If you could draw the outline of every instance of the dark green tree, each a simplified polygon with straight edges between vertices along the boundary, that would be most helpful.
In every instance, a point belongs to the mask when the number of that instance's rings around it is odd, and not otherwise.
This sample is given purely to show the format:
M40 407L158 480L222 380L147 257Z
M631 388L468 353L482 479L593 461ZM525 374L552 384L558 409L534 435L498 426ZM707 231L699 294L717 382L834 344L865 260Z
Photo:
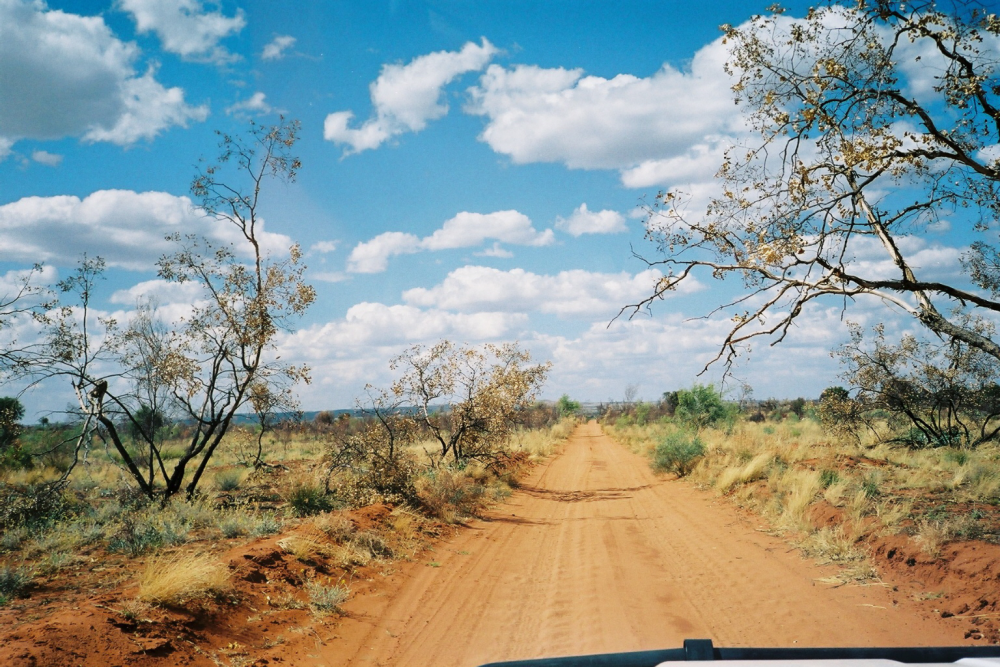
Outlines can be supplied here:
M16 447L18 439L22 431L20 420L25 416L24 407L18 399L13 397L0 397L0 455Z
M713 384L702 385L695 383L690 390L681 390L677 392L678 405L675 414L681 421L697 431L710 426L715 426L729 419L733 416L734 411L723 399L721 392L717 391Z
M557 406L560 417L575 415L580 411L581 407L580 403L571 399L568 394L564 394L558 399Z

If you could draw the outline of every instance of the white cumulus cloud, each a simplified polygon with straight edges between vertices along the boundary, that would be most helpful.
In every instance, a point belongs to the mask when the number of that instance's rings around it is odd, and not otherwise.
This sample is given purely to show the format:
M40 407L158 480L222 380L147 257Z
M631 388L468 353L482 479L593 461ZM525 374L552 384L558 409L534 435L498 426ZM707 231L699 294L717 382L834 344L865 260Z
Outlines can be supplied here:
M266 102L266 94L257 90L251 97L233 104L225 110L227 115L251 113L269 114L273 111L272 107Z
M540 231L536 230L527 216L515 210L505 210L487 214L462 212L447 221L430 235L421 239L414 234L399 232L385 232L368 241L360 243L353 249L347 260L347 271L357 273L377 273L387 270L389 257L428 250L434 251L478 246L490 239L498 242L490 252L482 253L500 257L511 256L499 246L499 242L529 246L545 246L554 242L554 234L551 229Z
M542 246L551 244L555 238L551 229L540 232L535 230L530 219L525 215L515 210L506 210L486 214L462 212L445 222L442 227L421 241L421 248L428 250L452 249L479 245L488 239L519 245Z
M734 132L742 126L738 110L733 104L729 78L723 70L727 52L719 39L697 51L688 69L680 70L668 64L647 78L622 73L610 79L585 75L582 70L519 65L509 68L491 64L475 87L470 89L471 100L465 111L486 117L487 123L480 138L495 151L509 156L515 163L560 162L571 168L628 170L649 161L659 161L682 156L707 136Z
M309 253L330 253L336 251L339 244L339 242L335 240L332 241L328 240L324 240L312 244L309 249Z
M359 243L351 252L347 261L347 271L355 273L378 273L386 270L388 265L388 259L393 256L418 252L420 241L418 237L412 234L400 232L385 232L366 242Z
M288 35L277 35L271 42L264 46L261 56L262 60L277 60L285 57L285 51L293 46L297 42L296 38Z
M586 234L605 234L626 232L627 228L624 217L621 213L612 210L590 211L584 202L573 213L569 218L558 217L555 227L577 237Z
M55 154L42 150L34 150L31 155L32 160L41 164L52 167L57 167L62 163L64 155Z
M83 253L104 258L109 265L134 270L150 270L160 256L173 250L175 246L164 239L165 235L176 232L201 234L220 244L233 244L238 249L245 248L245 239L230 223L206 217L189 199L162 192L137 192L126 190L99 190L82 199L76 196L26 197L0 207L0 236L5 240L0 246L0 261L53 263L64 267L75 264ZM263 248L274 253L287 251L292 241L284 235L262 232L261 237Z
M204 289L201 284L191 281L183 283L171 282L160 279L139 282L129 288L115 291L109 299L111 303L132 306L142 300L152 300L156 305L183 304L191 304L205 296Z
M178 55L185 59L222 64L239 59L218 43L223 39L241 31L246 24L243 12L240 8L231 18L218 11L207 11L200 0L118 0L119 8L131 14L136 24L137 32L141 34L152 32L156 34L165 50Z
M503 248L499 242L495 242L493 246L482 251L473 254L477 256L501 258L511 258L514 256L512 252Z
M592 272L580 269L564 271L554 275L537 274L518 268L506 271L484 266L465 266L453 271L438 285L431 288L415 288L403 292L403 300L412 305L464 312L490 311L507 312L542 312L564 317L593 317L610 318L628 303L635 303L650 295L662 274L655 270L647 270L633 275L625 272L611 274ZM699 290L704 287L696 281L682 286L684 294Z
M312 386L301 388L303 405L323 409L351 405L354 398L363 395L364 384L386 386L392 382L392 374L388 367L389 361L412 344L433 344L444 338L460 342L476 343L501 339L519 333L526 322L525 315L495 312L455 313L431 309L425 310L407 305L388 305L380 303L362 302L351 307L343 317L280 336L278 354L287 362L310 365L314 379Z
M375 115L357 128L349 127L354 115L352 111L342 111L329 114L324 122L324 139L340 144L345 144L345 155L376 148L389 139L406 132L418 132L424 129L429 121L443 117L448 111L448 105L441 100L443 87L465 72L482 70L496 52L496 48L484 38L480 45L470 42L457 52L442 51L420 56L406 64L385 64L377 80L370 85L370 93Z
M105 141L122 145L130 145L140 140L153 138L162 130L172 125L187 126L189 120L204 121L208 115L208 106L193 108L185 105L183 90L176 87L168 89L155 80L152 69L144 76L129 79L123 82L123 112L114 124L108 128L94 127L85 134L84 138L91 141Z
M192 107L186 103L182 88L167 88L157 81L153 69L139 76L133 66L140 53L136 45L117 40L101 16L88 17L46 8L44 4L14 0L3 0L0 4L0 100L0 149L20 139L56 139L68 136L81 136L90 141L108 141L125 146L141 139L151 139L172 125L186 126L190 121L203 121L209 114L206 106Z

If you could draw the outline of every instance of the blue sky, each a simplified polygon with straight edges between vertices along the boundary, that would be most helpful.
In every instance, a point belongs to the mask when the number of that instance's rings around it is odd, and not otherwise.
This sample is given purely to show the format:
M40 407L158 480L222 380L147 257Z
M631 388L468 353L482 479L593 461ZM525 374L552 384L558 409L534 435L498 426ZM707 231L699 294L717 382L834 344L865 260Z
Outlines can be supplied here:
M654 256L635 209L666 186L704 192L718 163L720 140L739 130L739 117L730 100L718 25L743 21L770 2L401 2L203 3L196 0L121 0L113 2L0 2L0 274L44 260L49 280L65 274L82 253L105 256L111 267L98 304L108 312L128 312L138 295L155 292L167 306L185 296L154 281L163 233L178 229L216 234L185 201L197 159L216 155L215 131L238 132L249 120L276 123L278 112L302 122L300 180L269 187L263 213L277 253L288 239L302 244L319 299L306 318L280 341L282 357L311 364L315 383L300 390L304 409L348 407L366 383L387 384L389 359L408 345L446 338L474 344L515 339L555 365L543 395L596 401L620 398L629 383L646 399L691 384L722 338L726 318L691 321L725 298L725 288L704 281L658 305L651 316L609 324L619 308L648 294L656 277L631 252ZM839 310L834 303L810 313L781 348L758 350L737 372L761 396L813 396L838 379L828 350L846 337ZM54 385L24 397L32 409L59 408L70 395ZM932 238L913 247L938 250L946 263L957 257Z

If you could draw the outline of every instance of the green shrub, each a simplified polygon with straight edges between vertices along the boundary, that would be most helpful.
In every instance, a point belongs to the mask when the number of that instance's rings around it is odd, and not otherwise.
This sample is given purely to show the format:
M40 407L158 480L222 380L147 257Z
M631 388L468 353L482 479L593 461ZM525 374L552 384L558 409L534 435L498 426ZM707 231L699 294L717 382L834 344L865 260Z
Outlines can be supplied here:
M21 595L30 583L32 578L29 571L25 568L15 568L7 566L0 566L0 606L5 605L10 599Z
M135 516L127 515L123 520L118 530L110 539L108 545L108 551L113 552L126 553L134 557L158 548L164 544L164 537L156 527L140 522Z
M19 527L37 528L50 525L66 514L69 509L69 502L58 487L46 483L23 485L7 485L0 482L0 532Z
M157 530L160 534L160 538L163 544L174 546L188 542L188 537L190 530L190 526L184 523L173 521L164 521Z
M969 459L969 452L959 449L949 449L944 452L944 459L959 466L965 465Z
M704 385L696 384L689 390L681 390L677 392L678 405L675 414L681 421L696 431L709 426L717 426L733 420L736 413L736 409L724 402L721 392L717 391L712 384Z
M0 550L9 551L14 551L19 549L23 543L28 539L29 533L28 529L24 527L19 527L0 532Z
M322 486L310 481L301 481L292 485L288 492L286 499L296 516L308 516L330 511L335 507L331 498L327 496Z
M692 436L679 431L670 434L656 447L653 460L653 469L659 472L673 472L680 476L685 476L692 470L698 459L704 455L704 446L697 436Z
M227 538L234 538L244 535L246 531L245 521L241 518L237 516L232 516L224 519L219 523L219 528L223 536Z
M350 595L350 591L348 587L341 585L323 585L316 582L307 582L306 587L310 601L310 605L313 610L320 613L340 613L340 605L347 601Z
M237 469L232 469L219 472L215 475L215 485L219 491L227 492L237 490L241 485L243 478L243 472Z
M871 499L879 497L882 493L881 486L883 481L881 475L876 472L871 472L871 473L864 475L861 481L861 490L867 498Z
M635 419L630 415L626 414L618 417L615 422L615 428L625 428L631 426L635 424Z
M560 417L575 415L580 411L581 407L580 403L571 399L567 394L563 394L557 402L557 407Z
M641 426L646 425L652 408L652 404L643 402L637 403L634 408L634 417L636 425Z
M821 471L820 480L822 488L826 489L839 481L840 479L838 472L834 470L826 469Z
M264 537L279 532L282 526L281 522L275 514L270 512L266 512L261 514L255 515L249 524L249 530L250 534L256 537Z

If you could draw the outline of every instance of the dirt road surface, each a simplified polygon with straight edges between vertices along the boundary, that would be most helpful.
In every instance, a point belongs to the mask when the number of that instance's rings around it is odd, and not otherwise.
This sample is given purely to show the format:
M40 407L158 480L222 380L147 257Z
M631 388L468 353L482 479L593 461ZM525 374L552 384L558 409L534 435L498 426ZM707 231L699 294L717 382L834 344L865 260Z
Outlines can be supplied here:
M391 597L359 598L346 605L348 616L337 629L338 639L317 650L317 665L470 667L497 660L676 647L686 638L711 638L717 646L849 646L962 644L962 634L919 612L915 604L886 586L834 586L817 581L834 572L807 560L781 540L758 530L760 525L712 495L687 484L655 477L646 461L605 436L595 422L579 426L562 453L534 472L506 504L438 546L426 559L409 567L404 585Z

